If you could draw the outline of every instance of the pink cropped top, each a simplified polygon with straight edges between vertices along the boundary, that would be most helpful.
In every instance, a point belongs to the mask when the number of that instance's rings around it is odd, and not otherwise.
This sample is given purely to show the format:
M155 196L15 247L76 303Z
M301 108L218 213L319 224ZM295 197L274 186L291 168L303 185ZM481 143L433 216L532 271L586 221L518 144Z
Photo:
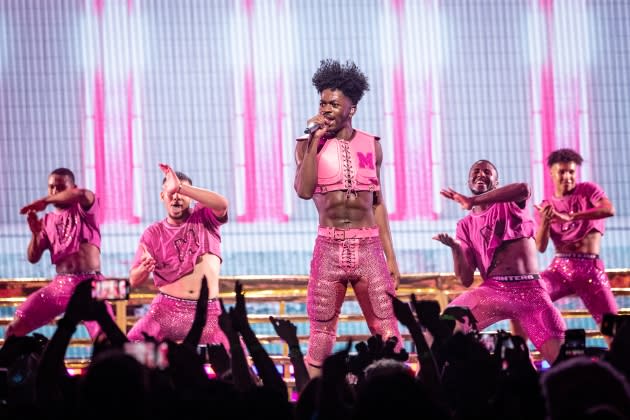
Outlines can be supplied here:
M479 213L470 213L457 223L456 236L461 242L464 248L471 249L475 259L475 263L480 272L481 276L484 280L488 277L487 272L491 265L496 251L504 242L522 238L534 238L534 222L526 210L521 208L514 202L492 204L485 210Z
M101 221L101 212L100 201L97 195L90 209L86 210L78 203L64 209L56 209L52 212L47 213L43 218L43 230L41 234L49 247L52 264L57 264L65 258L79 251L80 244L84 243L88 243L93 245L100 249L101 243L101 235L99 226Z
M349 192L366 191L380 191L380 186L377 174L375 144L381 138L356 129L354 136L351 140L331 139L322 139L318 149L317 164L318 177L314 192L322 194L331 191L344 190ZM304 137L297 140L305 140Z
M570 214L569 213L584 211L596 206L601 199L607 198L602 188L597 184L590 182L578 182L571 194L561 197L556 197L552 195L542 202L540 206L550 203L557 212ZM559 223L552 223L550 227L550 236L557 249L566 244L576 243L581 240L593 231L599 232L603 235L605 231L605 219L586 219L584 220L573 220L569 222ZM540 213L536 211L536 221L541 224Z
M192 210L190 215L184 223L178 226L170 225L166 219L153 224L147 228L141 237L139 246L131 267L139 266L145 249L157 261L154 273L154 283L158 288L176 281L193 271L198 258L205 254L213 254L221 259L221 252L220 245L221 241L220 226L227 222L227 216L218 219L211 210L200 205L196 205Z

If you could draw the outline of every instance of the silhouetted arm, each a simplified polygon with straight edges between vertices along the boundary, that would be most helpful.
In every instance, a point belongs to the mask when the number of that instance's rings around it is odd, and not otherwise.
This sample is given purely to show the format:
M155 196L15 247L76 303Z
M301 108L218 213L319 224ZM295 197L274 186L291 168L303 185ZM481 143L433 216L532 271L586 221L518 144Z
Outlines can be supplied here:
M294 369L295 384L298 392L302 391L310 379L309 373L304 361L304 357L301 351L296 327L290 320L278 319L270 315L269 319L279 337L285 341L289 348L289 357Z
M219 317L219 325L229 341L230 348L232 377L235 388L240 391L245 391L254 385L253 379L250 373L246 357L241 344L238 332L234 329L231 316L226 310L222 299L220 299L221 313Z
M262 380L264 385L281 393L288 399L288 393L286 385L282 377L277 370L273 361L262 346L248 322L244 296L241 283L238 280L235 285L236 304L230 311L233 327L240 333L257 369L259 375Z

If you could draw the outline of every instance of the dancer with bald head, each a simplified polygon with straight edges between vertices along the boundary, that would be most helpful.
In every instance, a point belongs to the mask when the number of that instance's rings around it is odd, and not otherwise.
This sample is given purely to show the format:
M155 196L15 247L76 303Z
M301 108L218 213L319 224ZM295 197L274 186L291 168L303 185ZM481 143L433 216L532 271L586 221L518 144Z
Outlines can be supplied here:
M475 269L479 269L483 281L480 286L464 293L451 302L448 306L464 306L470 309L477 322L477 327L481 330L501 320L518 319L534 344L548 362L553 363L558 356L566 327L560 312L553 305L540 280L534 236L534 222L526 212L526 202L531 195L527 183L514 183L499 188L498 172L494 164L486 160L474 162L469 172L468 183L472 196L466 196L451 189L441 190L442 196L455 202L470 213L457 223L455 239L443 232L433 238L451 248L456 276L467 288L473 283Z

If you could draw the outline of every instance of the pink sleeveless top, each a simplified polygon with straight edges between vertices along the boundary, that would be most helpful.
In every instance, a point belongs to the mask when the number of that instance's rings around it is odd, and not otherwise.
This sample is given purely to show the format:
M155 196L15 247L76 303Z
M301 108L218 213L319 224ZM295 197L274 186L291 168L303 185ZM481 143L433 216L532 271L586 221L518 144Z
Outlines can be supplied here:
M493 260L495 252L503 242L523 238L530 238L534 236L534 222L525 209L521 209L514 201L506 203L495 203L481 213L470 213L458 222L456 232L457 239L461 241L463 247L471 249L474 256L476 265L483 279L487 278L487 271Z
M345 190L350 192L361 191L379 191L380 187L376 170L375 142L381 138L355 129L355 136L349 141L336 139L325 139L320 143L317 158L318 177L314 193L325 193L329 191ZM302 137L298 141L306 139Z
M77 252L81 243L88 243L93 245L100 249L101 243L101 235L99 226L101 221L101 210L99 197L95 196L95 200L89 209L85 210L78 202L69 208L63 209L56 209L52 212L46 213L43 219L43 226L42 237L47 243L50 253L52 264L56 264L68 256Z
M220 244L221 240L219 226L227 222L227 215L219 220L210 209L197 205L193 209L188 219L181 226L174 226L169 224L166 219L153 224L147 228L141 237L140 242L157 262L154 273L154 282L157 288L174 282L193 271L198 257L208 253L213 254L221 258ZM132 266L135 267L139 265L144 251L142 247L138 247Z
M542 201L541 204L550 203L556 211L563 213L580 212L595 207L596 203L602 199L607 198L605 193L601 187L594 183L590 182L577 183L571 194L561 197L552 196ZM559 223L552 223L550 229L550 236L556 248L568 243L574 243L579 241L593 231L599 231L603 236L605 229L605 219L596 219L591 220L574 220L569 222ZM540 213L536 211L536 220L540 224Z

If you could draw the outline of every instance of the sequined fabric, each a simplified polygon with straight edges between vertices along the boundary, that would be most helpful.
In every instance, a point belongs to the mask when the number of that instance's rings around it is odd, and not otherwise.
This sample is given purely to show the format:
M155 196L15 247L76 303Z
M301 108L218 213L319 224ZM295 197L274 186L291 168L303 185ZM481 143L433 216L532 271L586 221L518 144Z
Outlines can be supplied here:
M598 324L602 322L603 315L607 313L617 313L618 309L602 260L591 257L595 254L585 254L584 259L577 254L571 254L571 257L556 255L547 269L541 273L544 285L553 302L563 297L574 294L580 297L584 304Z
M193 323L197 301L177 298L159 292L153 299L147 314L139 320L128 333L128 338L132 341L144 341L143 332L161 341L165 339L176 341L182 341L188 333ZM200 342L202 344L217 344L221 343L229 350L229 344L227 338L218 325L218 320L221 310L218 300L214 299L208 302L208 308L206 322Z
M470 308L477 321L478 330L481 330L501 320L514 319L519 321L534 345L540 350L541 346L549 339L563 337L566 326L559 310L553 305L540 280L529 280L506 282L498 281L488 278L480 286L464 293L451 302L448 306L464 306Z
M311 273L308 286L307 306L310 322L310 332L306 361L312 365L321 366L326 356L330 355L335 342L338 318L348 284L352 286L371 333L382 335L384 339L394 335L399 338L398 351L402 346L402 341L390 298L387 293L395 294L394 285L387 266L381 242L378 237L359 239L354 238L350 239L338 240L318 235L311 263Z
M76 286L83 281L89 279L95 279L100 280L104 279L103 275L99 273L81 273L79 274L59 274L54 277L50 284L33 293L16 309L14 320L11 325L7 328L6 335L23 336L49 323L65 311L69 300L73 293ZM85 325L88 332L93 339L98 335L101 330L96 321L85 321ZM112 307L108 302L106 302L108 313L114 318Z

